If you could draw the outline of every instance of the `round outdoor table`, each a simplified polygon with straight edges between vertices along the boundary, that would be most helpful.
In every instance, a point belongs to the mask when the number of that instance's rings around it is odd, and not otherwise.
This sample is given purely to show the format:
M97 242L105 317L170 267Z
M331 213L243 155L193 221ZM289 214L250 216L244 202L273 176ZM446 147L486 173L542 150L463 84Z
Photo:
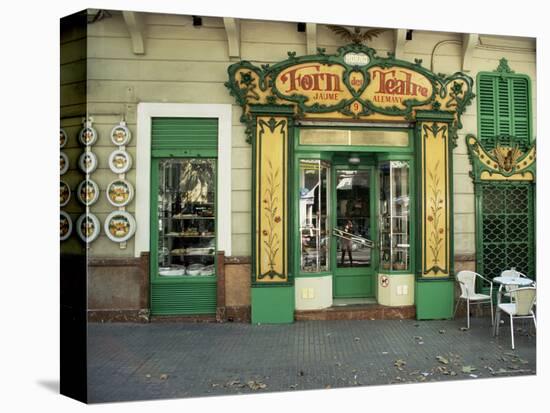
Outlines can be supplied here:
M525 287L531 285L534 281L528 278L522 277L495 277L491 280L494 282L500 284L497 296L497 302L495 310L495 319L497 313L499 310L499 306L501 299L502 292L502 288L505 286ZM496 332L497 324L495 321L494 326L494 333Z

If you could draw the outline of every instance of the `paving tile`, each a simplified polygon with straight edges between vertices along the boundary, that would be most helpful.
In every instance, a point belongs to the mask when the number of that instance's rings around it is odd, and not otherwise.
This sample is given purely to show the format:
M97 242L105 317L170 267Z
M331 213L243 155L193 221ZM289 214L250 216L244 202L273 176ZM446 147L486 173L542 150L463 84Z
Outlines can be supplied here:
M465 319L427 321L405 320L368 320L298 321L290 325L256 325L240 323L160 323L142 324L120 323L90 323L88 330L88 374L90 403L242 394L399 383L410 383L536 374L536 330L527 323L517 325L515 351L511 350L509 329L504 325L498 338L493 338L489 318L472 318L471 330L463 331ZM462 366L471 366L476 369L469 374L462 371ZM395 364L398 359L406 362L399 369ZM442 356L449 364L442 364L436 357Z

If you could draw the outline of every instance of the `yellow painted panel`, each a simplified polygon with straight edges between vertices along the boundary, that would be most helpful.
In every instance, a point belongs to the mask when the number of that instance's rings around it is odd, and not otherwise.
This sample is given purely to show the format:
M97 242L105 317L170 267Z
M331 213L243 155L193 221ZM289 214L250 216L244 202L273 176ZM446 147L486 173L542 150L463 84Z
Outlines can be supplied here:
M422 159L422 225L423 229L422 236L422 276L427 277L445 277L449 276L450 238L450 201L448 170L448 125L444 123L426 122L421 125Z
M535 179L532 173L528 171L526 172L516 174L508 177L501 174L495 172L491 173L487 171L483 171L480 176L480 180L490 180L521 181L531 181Z
M288 242L286 223L287 215L287 166L288 122L285 117L257 117L256 154L256 277L257 282L279 282L287 280L287 264Z

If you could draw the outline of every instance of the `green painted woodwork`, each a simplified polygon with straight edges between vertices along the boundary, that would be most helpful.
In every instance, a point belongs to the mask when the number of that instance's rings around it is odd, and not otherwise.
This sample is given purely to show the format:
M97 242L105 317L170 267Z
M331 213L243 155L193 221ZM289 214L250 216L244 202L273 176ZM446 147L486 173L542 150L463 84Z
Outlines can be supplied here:
M331 235L331 263L333 274L333 298L363 298L374 297L375 293L374 287L376 283L375 270L378 266L378 246L372 249L371 254L371 265L367 267L338 267L337 263L340 258L337 249L337 239ZM332 228L337 228L337 212L336 175L338 170L364 170L369 172L370 189L369 198L369 205L371 240L376 242L377 238L372 235L378 234L378 224L377 220L378 200L377 171L373 166L374 162L374 158L368 155L361 157L361 164L357 166L341 163L337 156L335 158L335 163L332 168L331 191L331 212L332 210L331 222Z
M454 294L455 282L453 279L446 278L444 279L439 279L423 280L417 279L415 286L416 319L420 320L443 319L449 319L453 317Z
M185 282L157 283L153 284L151 290L151 307L153 315L183 315L206 314L215 314L216 310L216 280L214 276L207 279L200 279L197 277L194 279L185 280Z
M263 287L251 287L251 320L253 324L281 324L292 323L294 320L295 298L294 286L287 286L273 285L268 288Z
M505 146L510 146L512 140L524 151L530 146L532 138L531 93L531 82L529 76L515 73L502 69L495 72L480 72L477 76L477 88L478 132L479 140L487 149L492 150L499 143Z
M240 61L228 67L228 81L224 83L230 93L243 108L241 122L247 125L246 132L250 143L254 135L254 117L249 110L254 103L259 103L263 100L272 105L283 102L290 104L299 119L306 113L324 113L337 112L352 119L360 119L373 113L394 116L404 116L409 120L413 120L415 107L427 104L437 111L442 107L438 99L444 100L443 110L451 109L457 116L453 123L451 137L456 140L456 131L462 127L460 117L473 98L473 80L468 76L460 72L448 76L436 74L421 66L422 59L415 59L415 63L396 59L391 52L385 57L378 56L376 50L360 44L350 44L339 48L336 55L326 55L322 49L318 54L297 57L295 52L288 52L288 59L273 65L265 64L258 67L247 61ZM283 70L301 63L322 63L344 67L342 82L352 95L350 99L344 99L333 105L318 104L308 105L308 97L298 94L286 95L277 89L275 79ZM426 77L432 84L432 95L425 101L421 102L414 99L403 100L404 108L394 107L380 107L373 102L360 97L370 81L369 69L374 67L387 68L392 67L410 69ZM361 66L346 64L345 57L349 52L368 56L369 63ZM365 83L356 91L350 84L351 73L361 73ZM351 111L351 106L356 101L364 107L362 112L355 114Z
M158 220L159 162L163 159L172 158L217 157L218 120L207 118L153 118L151 142L152 148L150 194L150 278L151 286L150 290L151 310L152 315L184 315L215 314L217 302L217 276L203 277L161 277L158 273ZM216 189L216 205L215 212L217 217L218 202ZM217 268L217 255L215 255L214 267Z
M218 118L179 118L163 117L161 118L153 118L151 125L151 147L153 156L162 156L168 153L173 156L178 156L209 155L217 153L218 143Z
M499 182L489 181L482 184L476 184L476 231L477 271L490 279L499 275L504 270L512 267L536 280L535 216L534 185L530 182Z

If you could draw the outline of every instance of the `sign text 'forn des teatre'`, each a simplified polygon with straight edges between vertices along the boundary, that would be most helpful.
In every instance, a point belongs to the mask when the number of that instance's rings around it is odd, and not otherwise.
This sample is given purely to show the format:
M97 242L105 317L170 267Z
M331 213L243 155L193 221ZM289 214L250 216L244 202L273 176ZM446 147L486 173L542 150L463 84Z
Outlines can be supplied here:
M431 82L427 77L410 69L399 67L380 68L375 66L368 69L369 81L365 88L365 75L360 71L353 71L349 72L348 84L344 80L345 67L337 64L305 63L296 65L281 71L275 80L275 85L279 93L284 96L303 96L307 98L306 105L322 104L328 106L337 104L342 101L353 99L355 95L365 101L369 101L375 106L383 108L394 107L406 109L405 102L415 101L414 106L429 102L432 97L433 89Z

